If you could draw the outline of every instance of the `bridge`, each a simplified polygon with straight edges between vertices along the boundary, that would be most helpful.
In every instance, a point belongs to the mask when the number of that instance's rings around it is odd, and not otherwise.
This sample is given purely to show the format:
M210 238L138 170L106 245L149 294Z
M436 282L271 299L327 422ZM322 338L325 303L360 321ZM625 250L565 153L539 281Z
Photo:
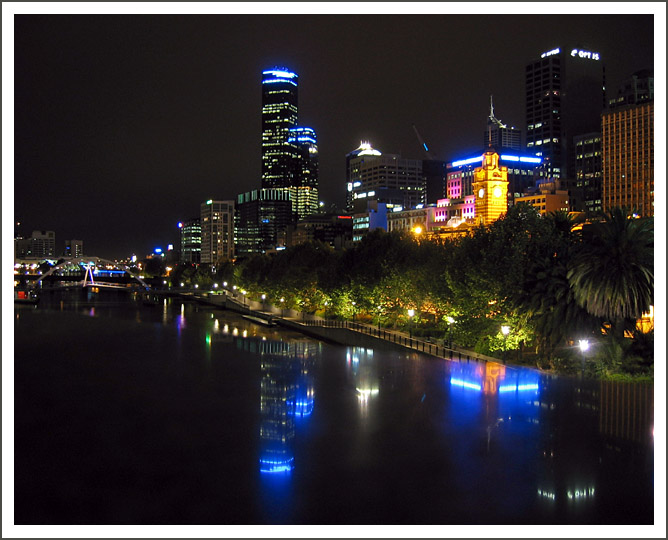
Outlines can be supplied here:
M150 289L150 285L143 280L141 276L132 271L127 265L95 256L87 257L61 257L50 268L47 272L38 276L34 283L33 288L41 287L43 281L51 276L60 275L67 278L71 283L61 287L66 288L76 287L91 288L118 289L127 290L128 286L124 284L110 283L100 279L105 274L111 277L115 274L128 275L139 285L146 290ZM52 264L51 260L45 259L32 264L36 267L45 263ZM79 275L83 271L84 275L82 280L71 280L71 278Z

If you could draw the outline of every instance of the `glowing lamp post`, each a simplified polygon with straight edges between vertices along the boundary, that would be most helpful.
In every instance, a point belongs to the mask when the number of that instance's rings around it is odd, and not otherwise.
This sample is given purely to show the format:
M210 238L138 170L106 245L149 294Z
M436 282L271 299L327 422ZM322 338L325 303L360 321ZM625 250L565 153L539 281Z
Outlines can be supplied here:
M415 314L415 310L413 309L408 309L407 314L408 312L409 320L409 336L412 340L412 320Z
M584 377L585 364L586 360L586 355L584 354L588 351L590 344L589 346L589 341L586 339L581 339L583 340L579 340L579 347L581 351L582 355L582 376Z
M284 304L285 300L282 296L282 298L280 298L281 306L281 310L282 316L284 319Z
M448 348L452 348L451 330L451 326L455 321L453 317L449 316L446 319L448 326Z
M355 321L355 307L356 303L357 302L353 301L350 303L352 304L353 312L353 324Z
M263 308L263 311L265 311L265 304L266 296L267 295L263 294L261 296Z
M510 332L510 326L506 325L502 325L501 327L501 331L504 337L503 363L505 364L506 362L507 339L507 338Z

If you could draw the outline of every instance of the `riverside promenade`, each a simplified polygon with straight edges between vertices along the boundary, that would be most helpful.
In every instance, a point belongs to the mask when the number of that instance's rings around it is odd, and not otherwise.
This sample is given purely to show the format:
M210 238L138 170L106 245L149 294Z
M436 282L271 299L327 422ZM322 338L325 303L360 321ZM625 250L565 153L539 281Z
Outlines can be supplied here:
M238 294L224 292L214 293L193 291L176 294L182 299L229 310L254 319L259 323L281 326L327 342L348 346L355 346L371 348L406 349L449 360L468 361L501 362L499 359L455 346L448 347L432 340L415 338L402 331L386 329L363 323L348 321L326 319L312 314L279 307L266 303L250 300Z

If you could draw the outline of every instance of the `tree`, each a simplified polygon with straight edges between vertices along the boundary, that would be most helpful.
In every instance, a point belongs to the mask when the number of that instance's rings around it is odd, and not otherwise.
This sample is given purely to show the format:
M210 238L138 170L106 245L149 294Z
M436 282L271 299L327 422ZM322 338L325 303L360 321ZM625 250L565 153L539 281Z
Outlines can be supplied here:
M633 219L628 210L618 207L612 209L603 216L603 220L583 227L581 247L568 271L567 276L577 302L590 313L609 322L614 333L621 335L627 326L633 326L635 321L648 311L653 302L654 276L653 254L654 250L653 218Z

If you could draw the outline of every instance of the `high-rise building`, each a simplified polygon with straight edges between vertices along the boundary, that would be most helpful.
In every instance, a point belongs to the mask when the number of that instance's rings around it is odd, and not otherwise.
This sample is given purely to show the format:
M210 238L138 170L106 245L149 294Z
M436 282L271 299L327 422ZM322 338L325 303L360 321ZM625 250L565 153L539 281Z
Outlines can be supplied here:
M209 200L200 206L201 242L201 258L200 262L215 265L232 260L234 256L234 221L235 203L231 200L218 201Z
M574 137L575 165L575 171L574 186L572 179L570 189L570 211L593 213L602 210L601 194L602 184L602 163L601 132L595 132Z
M280 247L284 247L285 232L287 228L293 221L291 195L288 190L278 189L262 189L239 194L237 200L235 218L235 247L237 256L241 257L273 251Z
M316 135L314 129L307 127L296 127L289 130L288 143L297 148L297 158L295 184L290 188L293 205L293 211L300 220L318 211L318 151Z
M654 125L654 111L653 102L645 102L639 104L622 106L607 110L602 116L602 127L601 140L603 164L602 169L602 208L605 212L613 207L626 207L644 217L654 216L654 139L653 135Z
M262 85L262 189L280 189L290 192L293 206L293 222L317 211L318 207L318 153L315 132L312 128L298 127L298 78L297 74L285 68L276 67L263 72Z
M511 150L522 151L521 138L521 130L514 127L509 127L495 116L494 111L492 96L490 96L490 112L487 121L487 129L484 135L483 147L490 146L497 148L503 147Z
M359 148L350 153L346 157L347 169L346 175L347 185L347 206L349 211L359 211L355 203L361 199L374 200L387 204L398 205L404 208L412 208L425 203L426 189L421 160L403 159L399 154L383 154L374 148L367 142L362 142Z
M556 48L541 54L540 58L526 66L526 146L528 151L543 158L543 166L539 172L540 176L548 178L575 178L573 147L574 136L600 131L600 115L605 106L605 68L599 53L577 48Z
M194 218L183 222L179 222L181 242L180 262L199 264L201 262L202 234L201 222L199 218Z
M72 257L77 258L83 256L83 240L76 240L66 240L63 255L67 257Z

